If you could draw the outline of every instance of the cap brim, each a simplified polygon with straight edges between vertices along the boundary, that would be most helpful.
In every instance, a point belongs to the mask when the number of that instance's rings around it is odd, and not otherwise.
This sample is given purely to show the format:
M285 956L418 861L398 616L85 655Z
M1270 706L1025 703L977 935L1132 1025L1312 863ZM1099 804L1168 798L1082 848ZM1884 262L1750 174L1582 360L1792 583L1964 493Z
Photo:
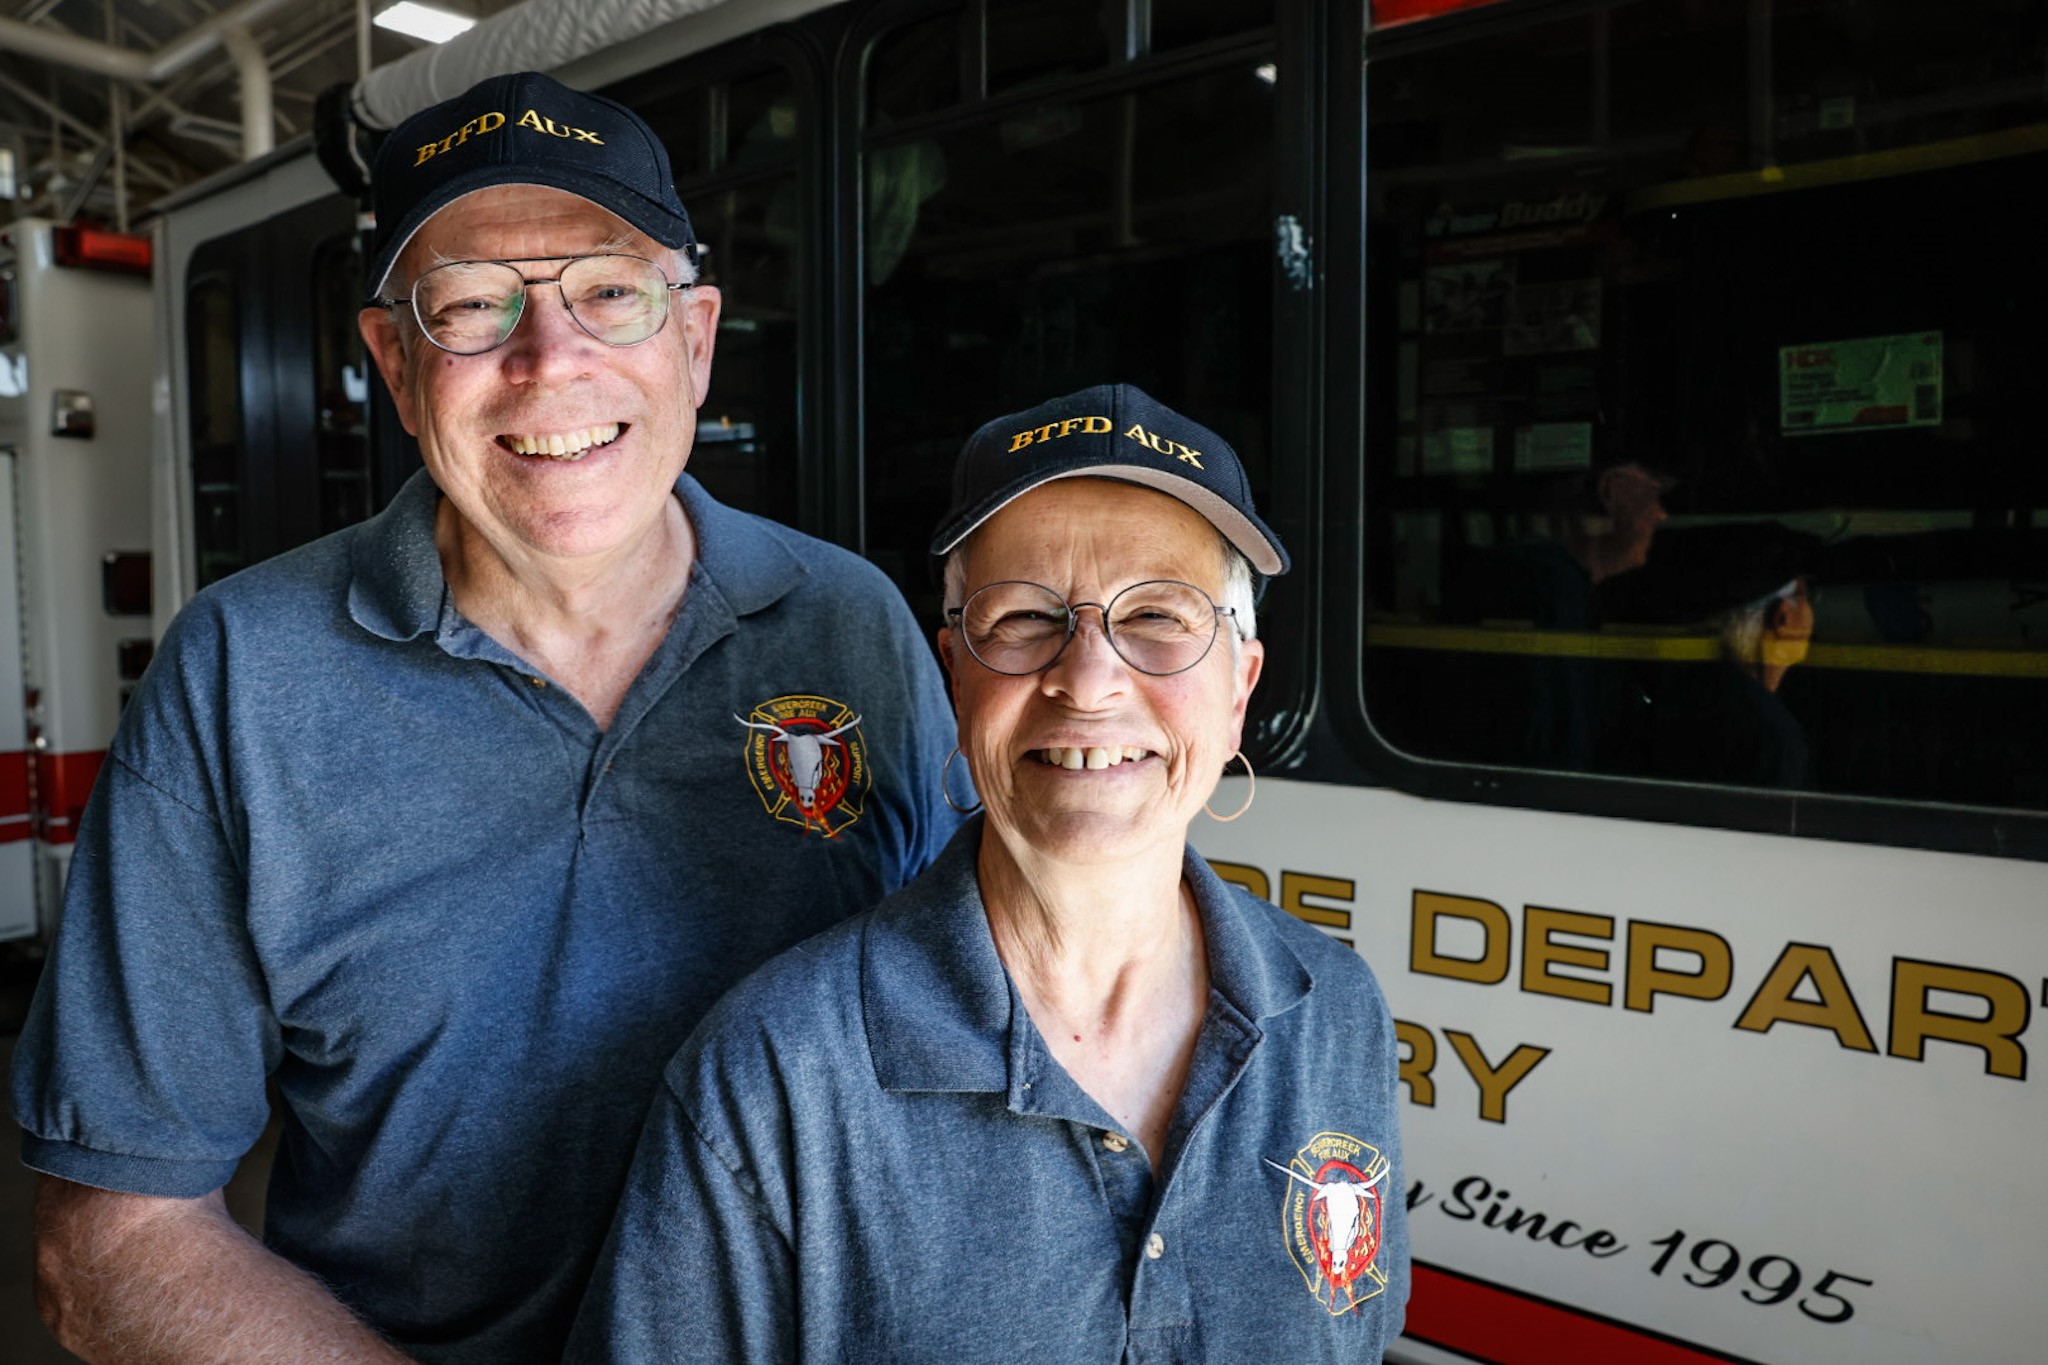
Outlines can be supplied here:
M414 205L372 259L367 277L369 297L381 296L400 256L418 231L436 214L460 200L485 189L513 186L556 189L583 198L672 250L694 242L694 232L687 218L606 177L583 174L571 168L544 164L521 166L518 179L501 178L505 166L488 164L446 181Z
M1139 465L1102 464L1038 473L1013 482L941 530L931 545L932 555L946 555L996 513L1026 493L1057 480L1081 477L1102 477L1142 485L1177 499L1203 516L1243 554L1258 572L1271 577L1289 571L1289 559L1270 529L1203 485L1160 469Z

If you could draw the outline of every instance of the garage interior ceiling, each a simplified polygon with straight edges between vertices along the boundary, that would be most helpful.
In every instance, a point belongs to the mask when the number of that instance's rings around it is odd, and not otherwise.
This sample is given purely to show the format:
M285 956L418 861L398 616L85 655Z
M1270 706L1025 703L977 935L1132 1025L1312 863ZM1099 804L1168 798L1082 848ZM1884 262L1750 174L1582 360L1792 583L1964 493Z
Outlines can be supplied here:
M425 45L367 23L389 0L232 0L0 0L0 164L0 192L13 201L10 217L34 215L138 229L161 197L243 160L251 147L284 142L310 128L315 100L327 87L356 82L369 69L397 60ZM244 72L269 83L270 125L252 144L242 121ZM431 0L436 6L483 20L517 0Z

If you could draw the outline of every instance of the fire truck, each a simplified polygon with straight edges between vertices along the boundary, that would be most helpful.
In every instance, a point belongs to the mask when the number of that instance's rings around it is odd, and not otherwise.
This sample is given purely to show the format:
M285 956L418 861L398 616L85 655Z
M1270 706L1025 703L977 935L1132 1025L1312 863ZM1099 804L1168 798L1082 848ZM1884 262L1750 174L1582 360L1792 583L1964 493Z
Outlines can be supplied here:
M0 770L0 941L33 940L52 928L76 824L108 746L124 698L151 657L152 617L150 485L153 417L162 407L153 384L155 337L147 239L25 218L0 233L0 478Z

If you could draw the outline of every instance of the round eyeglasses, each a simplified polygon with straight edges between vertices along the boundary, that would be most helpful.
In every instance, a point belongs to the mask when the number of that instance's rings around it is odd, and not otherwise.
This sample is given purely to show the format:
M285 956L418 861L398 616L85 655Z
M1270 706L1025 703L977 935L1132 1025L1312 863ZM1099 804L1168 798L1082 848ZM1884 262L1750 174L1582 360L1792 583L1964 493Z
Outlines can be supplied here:
M1079 609L1092 606L1100 612L1105 637L1116 654L1137 671L1154 676L1170 676L1192 668L1206 657L1218 634L1221 618L1234 616L1234 608L1219 606L1204 590L1180 581L1156 580L1133 584L1114 595L1107 603L1069 602L1045 585L1022 581L996 581L977 590L959 607L948 608L945 613L977 661L1000 675L1023 676L1040 672L1059 658L1077 630Z
M582 331L608 345L626 348L658 334L668 318L670 295L692 286L670 283L658 264L640 257L620 253L582 256L451 262L424 272L414 284L409 297L415 319L428 340L442 350L467 356L496 349L510 337L524 312L527 290L536 284L556 284L565 307ZM562 259L561 270L554 276L528 277L518 268L524 264ZM407 297L373 299L373 305L387 309L408 302Z

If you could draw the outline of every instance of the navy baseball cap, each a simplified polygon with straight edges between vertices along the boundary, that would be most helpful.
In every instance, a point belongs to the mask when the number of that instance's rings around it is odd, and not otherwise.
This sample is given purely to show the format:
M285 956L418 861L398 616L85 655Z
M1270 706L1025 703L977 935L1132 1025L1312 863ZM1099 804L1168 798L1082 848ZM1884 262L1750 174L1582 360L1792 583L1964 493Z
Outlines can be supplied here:
M986 423L967 440L955 467L952 505L932 541L931 554L945 556L1005 505L1045 483L1069 477L1101 477L1144 485L1182 501L1214 525L1263 575L1286 573L1290 559L1278 538L1256 513L1246 473L1233 450L1220 436L1126 384L1095 386Z
M400 254L420 228L437 212L470 192L501 185L538 185L563 190L592 201L665 246L688 250L694 263L698 248L688 215L677 195L665 146L638 114L613 100L568 88L542 73L520 72L486 79L458 96L410 116L387 135L377 151L370 181L376 226L367 280L371 297L380 295Z

